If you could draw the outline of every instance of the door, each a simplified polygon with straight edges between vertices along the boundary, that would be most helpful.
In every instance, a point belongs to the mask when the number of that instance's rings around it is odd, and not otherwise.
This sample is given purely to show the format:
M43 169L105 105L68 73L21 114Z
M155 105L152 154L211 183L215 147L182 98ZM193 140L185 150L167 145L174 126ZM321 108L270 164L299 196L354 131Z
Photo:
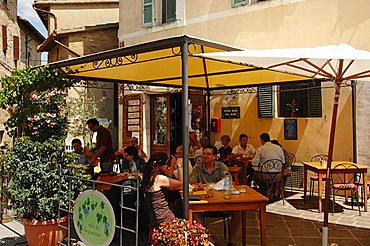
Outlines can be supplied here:
M151 96L151 154L158 152L164 152L170 155L170 111L169 113L170 105L170 101L169 94L163 94L159 95L155 95Z

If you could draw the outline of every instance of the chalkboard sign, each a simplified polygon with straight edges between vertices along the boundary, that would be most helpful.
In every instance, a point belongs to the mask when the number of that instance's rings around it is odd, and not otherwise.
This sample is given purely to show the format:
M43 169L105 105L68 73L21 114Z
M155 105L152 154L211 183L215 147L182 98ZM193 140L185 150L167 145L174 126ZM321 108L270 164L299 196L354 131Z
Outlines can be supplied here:
M298 140L297 123L297 119L285 119L284 122L284 139L287 140Z
M222 117L223 119L227 119L240 118L240 107L222 107Z

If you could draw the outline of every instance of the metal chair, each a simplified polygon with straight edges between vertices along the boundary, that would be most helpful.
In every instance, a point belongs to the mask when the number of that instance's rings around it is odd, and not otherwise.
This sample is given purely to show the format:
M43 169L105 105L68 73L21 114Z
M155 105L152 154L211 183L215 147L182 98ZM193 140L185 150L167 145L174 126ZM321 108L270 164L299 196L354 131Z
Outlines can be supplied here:
M290 168L291 172L291 173L288 174L284 173L284 177L285 183L286 185L286 179L289 178L290 180L291 192L293 189L292 172L294 172L294 167L296 160L296 156L292 153L288 153L286 157L287 157L286 163L288 163L291 169ZM285 188L285 185L284 186Z
M370 186L370 179L367 180L367 186L365 189L364 184L364 178L362 173L359 178L356 182L356 185L363 188L359 189L361 190L362 206L364 203L365 192L369 192Z
M230 217L221 211L217 211L219 212L205 212L202 216L203 222L203 226L205 226L206 222L206 218L222 218L223 222L224 234L224 239L226 239L226 235L228 231L228 236L230 239ZM227 226L227 232L226 229L226 224Z
M328 156L323 154L318 154L320 155L316 155L311 158L311 162L315 162L328 161ZM318 182L318 176L317 174L310 177L310 200L313 195L314 189L314 182ZM326 174L323 174L322 176L322 180L325 181L327 180Z
M283 201L283 204L285 204L283 184L284 180L283 174L284 170L284 163L279 159L270 159L259 165L255 175L257 183L261 188L265 187L265 195L272 200L271 197L275 196L278 189L280 194L281 193ZM271 191L275 192L273 193L275 194L271 194Z
M349 163L342 163L334 166L331 171L330 176L330 188L332 191L333 200L333 204L332 213L334 214L335 201L335 197L336 191L351 191L351 206L353 210L353 198L355 197L358 207L359 215L361 215L359 200L358 195L358 180L361 175L359 168L355 164ZM339 169L341 171L335 171Z

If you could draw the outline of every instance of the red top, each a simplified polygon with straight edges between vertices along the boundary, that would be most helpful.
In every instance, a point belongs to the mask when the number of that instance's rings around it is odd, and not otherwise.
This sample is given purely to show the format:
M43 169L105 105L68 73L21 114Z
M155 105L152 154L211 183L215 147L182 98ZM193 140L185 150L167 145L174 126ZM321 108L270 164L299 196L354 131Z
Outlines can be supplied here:
M96 146L98 151L101 148L99 147L105 146L107 147L105 151L101 154L100 159L100 161L101 163L106 162L113 160L114 160L114 155L112 139L110 131L106 128L101 125L100 125L97 131L97 139Z

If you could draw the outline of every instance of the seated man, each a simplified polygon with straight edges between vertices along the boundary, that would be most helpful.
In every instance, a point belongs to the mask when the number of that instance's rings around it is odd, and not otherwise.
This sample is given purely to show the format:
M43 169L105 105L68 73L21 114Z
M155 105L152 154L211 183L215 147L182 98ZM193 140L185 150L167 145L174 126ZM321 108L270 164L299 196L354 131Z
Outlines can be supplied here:
M172 178L178 179L178 166L182 166L183 164L183 147L182 145L178 147L177 146L176 152L172 157L169 169L167 170L166 175ZM188 160L189 177L192 172L193 168L190 161Z
M280 160L284 165L285 161L284 153L281 147L270 142L270 137L268 133L263 133L260 135L260 139L262 146L257 149L255 157L252 160L252 165L256 172L254 175L254 178L262 189L264 193L268 195L272 191L265 191L265 183L271 180L271 175L264 173L260 172L277 172L282 171L281 168L275 167L270 168L272 169L265 170L261 170L260 166L264 163L269 160L275 159ZM275 178L276 182L282 179L282 174L278 174Z
M239 158L247 156L249 158L254 156L255 154L255 148L250 144L248 144L248 137L245 133L239 135L239 142L240 144L234 147L231 154L230 158ZM243 177L247 176L247 183L249 186L253 178L254 170L249 164L246 171L244 167L243 170Z
M76 161L77 163L84 164L88 169L86 170L88 174L93 175L94 175L94 166L90 165L91 157L91 155L89 158L85 152L87 151L82 147L82 143L80 139L76 138L72 140L72 146L74 150L74 153L79 155L78 161L77 159Z
M216 182L220 181L228 170L227 166L224 164L215 160L217 157L217 151L216 147L210 145L203 148L203 157L202 155L203 162L199 165L195 166L189 180L190 184L196 184L200 186L209 182ZM231 226L229 242L229 246L235 245L235 237L238 227L240 223L240 211L233 211L232 214ZM198 222L202 222L202 213L195 213L194 217Z
M133 171L141 171L143 168L145 164L145 162L143 158L139 156L138 155L138 151L136 147L132 146L127 146L124 150L124 158L125 158L120 169L121 172L128 171L126 170Z
M136 137L132 137L130 140L130 145L127 146L133 146L138 149L138 155L145 160L149 159L148 158L146 154L138 143L138 138ZM125 147L122 148L115 152L115 154L117 162L119 162L120 157L122 160L124 153L124 151Z

